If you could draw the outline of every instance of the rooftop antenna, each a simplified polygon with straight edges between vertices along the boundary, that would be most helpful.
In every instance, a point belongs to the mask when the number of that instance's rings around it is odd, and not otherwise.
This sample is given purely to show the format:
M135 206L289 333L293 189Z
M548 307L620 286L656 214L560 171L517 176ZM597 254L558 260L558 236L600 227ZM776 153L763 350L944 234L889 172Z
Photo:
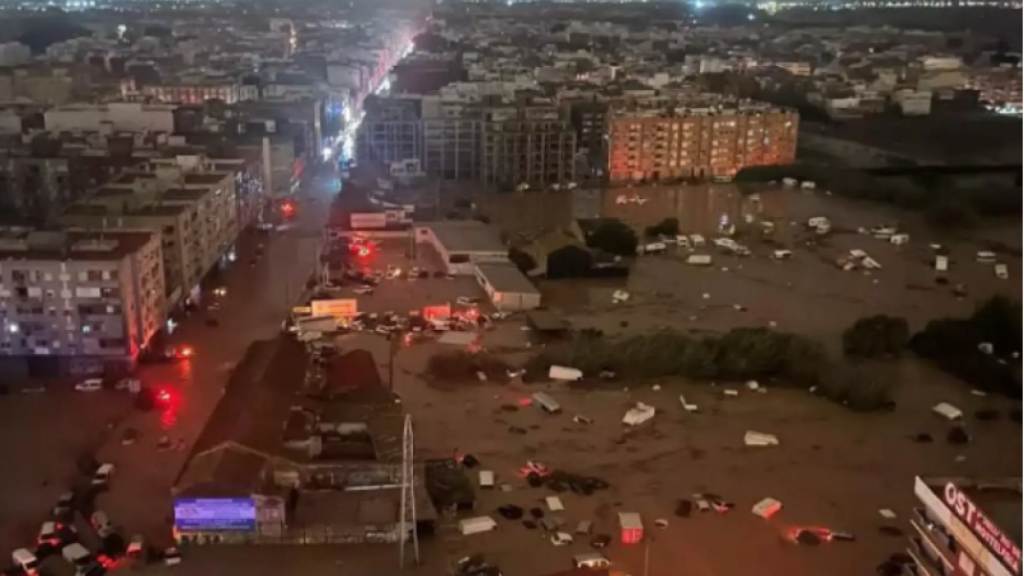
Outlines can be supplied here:
M414 493L414 472L413 468L414 456L414 446L413 431L411 415L406 414L404 423L402 450L401 491L399 538L399 569L406 567L406 541L411 539L413 550L414 565L418 565L420 561L417 530L416 509Z

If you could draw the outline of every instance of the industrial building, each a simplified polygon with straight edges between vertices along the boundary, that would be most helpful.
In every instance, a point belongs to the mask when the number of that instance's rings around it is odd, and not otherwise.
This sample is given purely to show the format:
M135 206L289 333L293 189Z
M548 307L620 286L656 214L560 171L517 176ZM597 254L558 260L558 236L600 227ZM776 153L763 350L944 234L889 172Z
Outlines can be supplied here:
M470 100L453 95L404 95L400 97L368 99L366 113L357 137L356 156L360 163L389 163L417 159L425 173L447 179L470 180L506 187L524 185L541 186L571 182L575 176L576 133L567 114L547 99L529 99L513 102L495 96Z
M9 379L49 379L69 374L122 373L130 369L141 351L162 325L166 309L163 268L159 235L148 232L39 232L10 233L0 237L0 310L4 311L0 337L0 371Z
M908 569L908 576L1019 576L1021 572L1021 528L1022 506L1021 478L992 479L916 477L913 491L920 505L914 509L910 522L913 529L907 550L917 566Z
M484 263L476 265L475 276L493 304L498 310L509 312L529 310L535 309L541 306L541 293L531 281L517 268L511 264L488 264Z
M496 227L477 221L446 221L420 224L415 224L415 240L417 245L425 245L431 247L439 256L448 273L459 275L475 275L476 266L480 264L496 263L501 264L508 262L508 250Z
M689 100L666 102L659 98L612 109L608 124L609 150L609 179L613 182L693 178L730 178L743 168L750 166L788 164L795 161L799 118L796 112L761 103L734 103L712 102L702 104Z
M71 206L57 220L64 226L98 230L150 230L160 235L163 250L165 281L168 303L172 307L188 296L197 297L201 278L230 250L239 233L238 207L236 203L236 174L231 171L217 171L207 158L197 156L181 156L169 161L154 161L124 173Z
M333 358L320 378L293 377L308 365L307 375L320 368L309 362L304 346L292 339L255 343L239 365L173 488L175 536L183 544L238 543L310 544L396 542L399 536L403 412L395 396L383 386L373 356L361 349ZM425 488L422 466L415 466L415 496L419 533L431 532L436 515Z

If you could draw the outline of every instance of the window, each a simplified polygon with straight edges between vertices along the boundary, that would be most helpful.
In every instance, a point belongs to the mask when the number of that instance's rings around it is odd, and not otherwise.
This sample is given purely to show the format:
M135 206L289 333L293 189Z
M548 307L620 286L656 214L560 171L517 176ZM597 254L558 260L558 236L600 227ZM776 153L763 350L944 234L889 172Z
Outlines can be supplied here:
M11 275L13 281L23 283L27 281L27 272L20 270L12 270Z

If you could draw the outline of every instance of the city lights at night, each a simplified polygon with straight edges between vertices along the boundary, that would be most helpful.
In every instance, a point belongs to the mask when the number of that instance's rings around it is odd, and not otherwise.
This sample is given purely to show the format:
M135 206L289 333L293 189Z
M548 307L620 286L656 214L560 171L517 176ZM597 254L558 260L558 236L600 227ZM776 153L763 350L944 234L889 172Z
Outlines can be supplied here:
M0 535L5 575L301 576L1021 576L1022 210L1021 0L481 1L12 0L0 16L0 422L0 454L11 464L0 491Z

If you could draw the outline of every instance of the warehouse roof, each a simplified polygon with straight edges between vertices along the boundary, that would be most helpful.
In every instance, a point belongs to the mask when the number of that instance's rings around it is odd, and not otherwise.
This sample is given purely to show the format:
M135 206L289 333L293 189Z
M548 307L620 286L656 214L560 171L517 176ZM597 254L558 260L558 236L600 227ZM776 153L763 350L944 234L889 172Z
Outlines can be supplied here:
M496 291L502 293L535 294L541 293L536 287L518 268L510 264L480 264L476 267L479 273Z
M500 234L496 227L477 221L451 221L449 222L436 222L424 224L420 227L430 229L439 243L449 252L505 252L507 249L501 238Z

